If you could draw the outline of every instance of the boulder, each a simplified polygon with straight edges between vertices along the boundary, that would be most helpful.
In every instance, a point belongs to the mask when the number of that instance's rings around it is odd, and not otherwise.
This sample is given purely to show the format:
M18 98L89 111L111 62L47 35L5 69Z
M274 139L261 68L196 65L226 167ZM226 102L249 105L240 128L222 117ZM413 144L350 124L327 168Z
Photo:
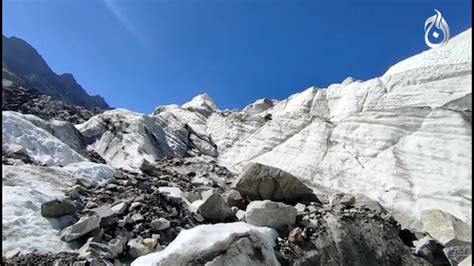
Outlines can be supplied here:
M128 241L127 245L129 250L129 255L133 258L137 258L141 256L143 256L152 252L154 247L154 245L151 247L153 243L156 245L157 241L156 239L149 238L145 239L141 239L139 236L139 238L135 238Z
M90 215L92 216L88 216L82 217L74 224L65 228L61 231L61 239L66 242L69 242L78 238L100 227L100 218L96 215Z
M415 254L423 258L429 262L434 265L450 265L448 260L443 251L444 247L440 242L436 240L429 236L427 236L415 242L416 243Z
M137 213L134 214L130 217L131 219L134 223L142 222L144 219L144 218L141 214Z
M290 232L288 238L289 241L293 243L300 243L304 241L303 238L302 234L303 232L301 228L299 227L297 227L291 231Z
M297 211L295 207L281 203L268 200L262 201L253 201L247 206L245 216L245 221L250 224L257 226L265 226L273 228L278 229L284 228L294 224L297 216Z
M145 246L146 250L152 251L157 245L158 243L157 239L153 238L146 238L141 241L141 243Z
M140 257L132 262L132 266L151 265L205 265L209 266L226 265L280 265L275 256L273 249L277 235L274 229L253 226L242 222L235 223L225 223L209 225L201 225L188 230L181 231L174 241L163 250Z
M170 221L164 218L160 218L153 220L150 224L151 228L157 231L165 230L169 228L170 226Z
M118 214L123 214L126 210L128 206L128 203L126 202L121 202L117 203L111 206L112 211Z
M223 194L223 197L225 201L229 207L234 207L234 206L242 210L245 209L246 205L246 203L242 196L237 190L231 189Z
M115 257L122 253L124 248L123 238L120 235L119 237L111 239L108 243L109 246L112 252Z
M307 206L301 203L297 203L294 207L296 208L298 214L301 214L305 212L306 207Z
M215 193L209 196L208 196L202 204L200 204L196 212L201 215L206 219L217 222L222 222L232 217L233 217L233 213L227 204L219 194Z
M101 206L90 210L94 213L101 219L101 226L107 226L114 223L114 222L118 221L118 217L117 219L116 214L109 206L106 205L102 205L104 206Z
M67 195L74 199L81 199L81 194L85 193L86 189L80 185L74 185L74 186L67 190L66 195Z
M239 209L235 214L235 215L239 221L243 221L245 218L245 211Z
M249 163L240 174L233 186L235 190L239 191L243 195L248 197L253 200L266 200L281 201L289 203L295 203L304 197L312 194L312 190L305 185L291 174L280 169L257 163Z
M56 218L72 213L76 210L76 208L73 202L69 200L65 199L63 200L54 200L46 202L41 205L41 214L43 217L50 218Z
M442 211L438 209L431 209L429 210L425 210L421 212L421 220L423 224L423 231L428 233L434 238L441 242L445 247L455 246L470 245L471 241L472 241L471 236L472 229L469 225L456 217L446 212Z
M102 258L106 258L111 259L115 258L115 255L113 251L111 246L106 244L96 242L95 243L93 238L91 236L86 242L78 251L80 257L82 258L86 258L90 260L101 257Z
M447 258L451 264L452 265L456 265L460 264L463 260L470 256L472 252L470 244L465 246L455 246L444 248L443 251Z

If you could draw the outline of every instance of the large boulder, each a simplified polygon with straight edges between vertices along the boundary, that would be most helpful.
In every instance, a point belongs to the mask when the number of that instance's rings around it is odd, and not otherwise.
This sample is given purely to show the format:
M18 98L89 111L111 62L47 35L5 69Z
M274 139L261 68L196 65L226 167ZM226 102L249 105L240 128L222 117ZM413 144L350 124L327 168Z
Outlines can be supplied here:
M456 217L446 212L442 211L438 209L432 209L428 210L421 211L421 220L423 224L423 231L427 232L434 238L441 242L445 247L456 246L468 245L472 242L471 235L472 230L469 225Z
M93 215L89 216L83 217L80 219L74 224L65 228L61 231L61 239L66 242L69 242L73 240L77 239L94 230L100 227L100 223L101 219L96 215Z
M238 177L234 185L234 189L238 191L243 195L248 197L253 200L266 200L264 199L293 203L303 198L312 194L312 190L305 185L295 177L289 173L277 168L257 163L249 163L243 170Z
M281 203L268 200L262 201L254 201L249 204L246 209L245 217L245 221L250 224L258 226L265 226L277 229L282 229L289 226L293 225L295 222L297 214L297 211L295 207Z
M182 265L205 265L209 266L240 265L280 265L275 256L273 249L277 235L274 229L253 226L242 222L226 223L210 225L201 225L188 230L181 231L177 238L162 251L146 255L138 258L132 262L132 266L161 265L175 266Z
M66 200L54 200L46 202L41 205L41 214L43 217L50 218L58 218L65 215L73 213L76 209L76 208L73 202L65 199Z
M207 219L211 221L217 222L221 222L225 221L230 218L233 217L233 213L230 208L221 196L220 194L214 193L209 196L201 203L197 209L197 213Z

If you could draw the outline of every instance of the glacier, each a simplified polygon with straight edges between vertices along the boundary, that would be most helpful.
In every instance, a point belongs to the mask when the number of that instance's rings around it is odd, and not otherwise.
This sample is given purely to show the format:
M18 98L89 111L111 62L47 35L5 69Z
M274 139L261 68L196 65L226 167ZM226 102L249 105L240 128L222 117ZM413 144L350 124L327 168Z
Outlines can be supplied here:
M2 241L5 250L17 247L29 251L33 250L58 251L71 249L58 238L59 231L46 219L38 215L38 210L43 202L64 196L64 191L78 179L102 181L113 177L116 167L138 173L144 161L152 162L163 157L179 157L214 158L222 165L237 173L250 162L257 162L285 170L297 177L318 194L330 190L362 194L380 202L403 226L420 228L420 215L423 210L437 208L450 213L471 225L472 217L471 123L472 101L472 85L471 28L450 40L446 46L428 50L395 64L381 76L365 81L348 78L339 84L333 84L325 88L312 87L281 100L262 98L240 110L221 110L208 94L199 95L183 105L158 106L152 114L142 114L123 109L105 111L78 125L52 120L47 121L31 115L26 115L11 111L2 111L2 152L7 154L23 148L38 165L3 165L3 229L9 241ZM87 148L95 151L106 160L107 165L90 162L80 152ZM49 243L44 245L40 238Z

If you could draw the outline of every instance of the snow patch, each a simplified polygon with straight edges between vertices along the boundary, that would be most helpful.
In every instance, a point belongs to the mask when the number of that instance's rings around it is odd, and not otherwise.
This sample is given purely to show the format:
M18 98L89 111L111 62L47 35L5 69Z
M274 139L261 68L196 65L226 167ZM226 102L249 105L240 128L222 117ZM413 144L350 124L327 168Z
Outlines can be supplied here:
M250 231L254 231L260 235L267 245L271 247L275 247L275 240L278 235L278 233L273 229L265 227L258 227L242 222L238 222L234 223L222 223L210 225L201 225L188 230L183 230L172 243L170 243L168 247L162 251L146 255L138 258L132 262L132 266L157 265L163 260L177 253L186 255L198 253L199 252L210 248L217 243L228 239L233 234L245 233Z
M64 242L60 240L59 233L60 233L56 219L47 219L41 216L41 204L51 200L64 197L63 191L74 184L74 177L70 174L59 169L29 165L15 166L2 165L2 251L6 251L18 248L25 252L31 252L35 249L44 252L57 252L70 250L70 247Z

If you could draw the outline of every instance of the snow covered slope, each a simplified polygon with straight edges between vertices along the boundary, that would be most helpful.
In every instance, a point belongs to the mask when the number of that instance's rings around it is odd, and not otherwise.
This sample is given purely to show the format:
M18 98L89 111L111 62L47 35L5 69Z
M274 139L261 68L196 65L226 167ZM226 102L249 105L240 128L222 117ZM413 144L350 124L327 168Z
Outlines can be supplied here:
M161 108L159 114L171 113L189 121L191 126L205 132L217 146L219 162L237 171L250 162L257 162L281 168L316 186L324 186L338 190L363 193L381 202L390 209L397 210L396 217L408 225L413 224L421 211L435 207L445 210L470 223L471 219L471 133L472 87L471 28L451 40L446 47L421 53L394 65L382 77L364 81L360 81L349 78L340 84L333 84L326 89L310 88L281 101L260 100L238 112L215 111L198 119L191 118L197 115L185 113L176 108Z
M79 178L100 181L113 177L113 171L109 166L88 162L80 162L61 167L44 167L32 165L20 165L14 166L2 165L2 251L18 248L25 252L30 252L35 249L47 252L67 251L72 248L59 238L60 229L69 222L67 216L60 220L43 218L40 214L41 204L51 200L65 198L64 192L75 184L75 180Z
M31 158L39 163L47 165L64 165L76 162L87 161L73 149L78 147L80 142L75 130L70 124L57 121L46 122L32 115L24 115L16 112L8 111L2 111L2 152L7 153L12 152L19 147L24 147Z
M179 111L175 114L168 112L159 113L153 117L136 113L122 109L115 109L95 116L83 123L76 126L86 139L91 144L91 148L95 150L113 166L130 170L137 170L144 160L152 162L159 158L168 157L182 157L189 154L196 154L217 155L216 148L212 142L208 140L207 136L202 136L194 131L186 122L186 120L182 120ZM180 110L180 108L170 108L170 110ZM199 120L198 115L195 119Z

